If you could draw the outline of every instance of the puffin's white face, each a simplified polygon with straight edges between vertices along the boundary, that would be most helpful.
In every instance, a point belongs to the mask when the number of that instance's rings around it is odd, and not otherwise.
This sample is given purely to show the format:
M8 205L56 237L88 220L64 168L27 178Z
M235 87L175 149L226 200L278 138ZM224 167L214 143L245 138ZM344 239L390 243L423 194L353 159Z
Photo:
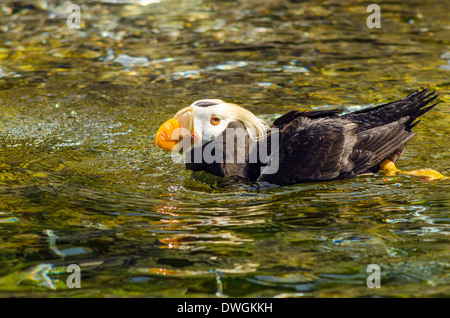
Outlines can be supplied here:
M176 113L174 117L162 124L157 133L154 144L166 150L179 151L182 146L186 150L186 138L190 138L191 145L196 146L200 146L216 138L221 135L232 121L241 121L246 128L251 138L256 139L264 135L268 129L268 125L247 110L237 105L225 102L218 99L206 99L197 101ZM185 141L180 142L181 138Z
M201 101L198 101L189 106L193 108L193 126L200 139L198 143L194 143L194 146L198 145L202 145L216 138L222 134L225 130L230 122L235 121L235 119L231 119L221 112L221 105L227 104L221 100L205 100ZM211 102L211 106L196 106L196 104L204 105ZM214 105L212 103L218 103Z

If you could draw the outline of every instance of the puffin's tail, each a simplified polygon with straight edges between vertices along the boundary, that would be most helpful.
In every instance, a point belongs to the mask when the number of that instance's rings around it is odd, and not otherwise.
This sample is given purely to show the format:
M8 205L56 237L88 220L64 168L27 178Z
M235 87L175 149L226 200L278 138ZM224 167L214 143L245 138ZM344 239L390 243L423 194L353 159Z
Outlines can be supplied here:
M416 119L424 114L438 104L438 102L430 105L438 96L435 91L431 92L427 89L420 91L417 90L400 100L370 108L354 112L341 116L341 117L356 123L358 124L358 132L363 131L391 123L407 117L410 117L405 123L405 130L410 131L419 121L415 121Z
M354 172L358 174L367 170L377 172L380 168L380 164L386 159L394 163L400 158L407 144L415 134L411 129L419 122L418 118L434 107L437 103L431 104L438 96L434 91L430 93L427 88L421 91L415 91L403 99L371 108L343 115L342 117L354 123L358 123L357 134L357 141L354 148L359 151L354 151L350 158L355 164ZM365 153L367 158L363 161Z

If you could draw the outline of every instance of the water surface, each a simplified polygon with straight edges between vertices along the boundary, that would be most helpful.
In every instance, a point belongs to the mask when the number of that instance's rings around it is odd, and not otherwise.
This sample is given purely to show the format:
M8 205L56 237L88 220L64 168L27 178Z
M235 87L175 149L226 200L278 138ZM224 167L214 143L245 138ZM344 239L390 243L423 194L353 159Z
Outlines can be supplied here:
M50 1L1 2L0 33L0 296L78 297L137 296L166 297L334 297L396 296L421 297L450 295L450 250L449 181L426 182L410 176L362 176L349 180L278 187L260 187L187 171L182 165L173 163L169 154L153 146L153 137L159 125L180 109L201 98L217 98L240 104L268 121L292 109L322 109L342 107L345 112L398 99L421 87L439 91L441 103L424 117L398 166L404 170L431 167L449 176L450 28L447 6L441 1L382 2L382 29L369 29L366 25L368 3L357 1L164 1L94 1L77 1L81 8L81 29L67 29L67 3ZM368 264L378 264L382 269L380 289L369 289L366 284ZM68 264L81 265L81 289L71 289L66 286Z

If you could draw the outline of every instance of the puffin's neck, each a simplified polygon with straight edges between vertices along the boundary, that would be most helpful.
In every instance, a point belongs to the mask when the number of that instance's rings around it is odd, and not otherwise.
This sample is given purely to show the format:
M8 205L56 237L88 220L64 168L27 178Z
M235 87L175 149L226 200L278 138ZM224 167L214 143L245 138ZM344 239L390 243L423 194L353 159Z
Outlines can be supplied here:
M243 124L237 121L233 121L228 125L226 130L217 138L199 147L194 147L185 153L186 165L187 169L195 171L205 171L220 177L238 177L252 181L254 181L258 178L260 171L261 163L250 160L250 153L259 147L257 142L251 142L248 132Z

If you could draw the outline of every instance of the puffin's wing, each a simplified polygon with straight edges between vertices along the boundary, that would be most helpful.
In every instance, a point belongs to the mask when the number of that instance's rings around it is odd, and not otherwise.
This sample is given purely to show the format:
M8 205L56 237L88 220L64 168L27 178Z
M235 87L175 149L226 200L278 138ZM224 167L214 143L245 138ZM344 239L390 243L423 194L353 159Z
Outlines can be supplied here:
M343 111L340 109L332 109L328 110L306 111L293 110L283 115L274 121L272 125L276 128L282 129L286 125L295 119L299 117L306 117L312 119L327 117L335 117L339 113Z
M427 88L421 91L416 91L410 94L406 97L397 101L358 111L342 115L341 118L346 119L352 122L358 123L358 132L380 126L400 120L405 117L409 117L409 119L405 124L411 128L417 123L413 123L415 119L416 119L434 107L437 103L427 106L439 96L434 91L430 93Z
M268 175L269 168L264 169L258 181L265 181L276 184L294 184L299 182L328 180L349 178L365 172L375 172L379 169L379 165L382 160L389 158L393 161L399 156L407 143L415 134L409 130L409 117L377 127L360 132L357 132L359 125L340 118L324 118L313 120L306 117L298 117L282 130L278 149L273 152L270 158L272 164L274 160L278 160L278 172Z
M408 116L397 121L381 126L373 128L357 133L357 141L349 158L355 165L352 171L352 175L341 175L341 177L348 177L367 172L377 172L379 169L379 163L385 159L389 159L394 162L399 158L407 144L415 134L410 131L408 122L410 121Z
M264 169L258 181L265 181L276 184L292 184L304 181L327 180L336 179L340 174L353 170L354 164L349 158L357 141L356 129L358 125L349 121L334 117L332 118L326 118L312 119L301 115L293 120L280 131L280 140L278 149L274 149L270 157L271 165L278 159L278 170L276 173L268 174L269 168Z

